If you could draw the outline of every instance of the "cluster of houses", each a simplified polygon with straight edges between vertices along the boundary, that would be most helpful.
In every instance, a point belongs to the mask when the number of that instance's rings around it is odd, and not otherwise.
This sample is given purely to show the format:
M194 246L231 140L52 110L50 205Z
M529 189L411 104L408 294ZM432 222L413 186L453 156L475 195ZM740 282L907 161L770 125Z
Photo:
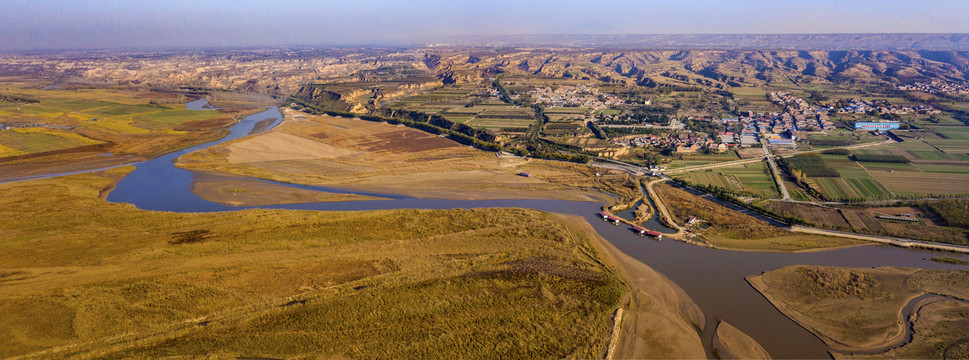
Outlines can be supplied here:
M774 103L784 107L784 111L779 113L757 114L750 114L749 121L745 122L745 128L750 127L758 132L766 134L781 134L785 132L835 130L834 122L830 119L829 115L834 108L822 106L812 106L803 99L790 93L784 92L773 92L768 95Z
M769 100L774 103L786 108L790 108L800 110L807 110L812 108L810 104L802 98L799 97L791 93L785 92L772 92L768 94Z
M720 142L727 145L729 147L737 146L744 147L750 147L759 144L759 139L757 134L747 132L743 133L731 132L721 132L719 135Z
M969 84L963 83L951 83L936 80L928 83L923 82L919 82L909 85L899 85L897 89L905 91L920 91L935 94L969 94Z
M829 118L827 113L823 111L819 112L811 108L802 110L792 110L788 108L784 113L751 113L738 119L723 119L719 121L729 128L739 128L740 132L724 132L720 134L720 141L730 146L751 147L759 144L763 141L767 141L770 145L783 146L794 146L800 132L805 131L809 132L835 129L834 123Z
M941 114L940 110L927 106L920 105L914 106L909 106L893 105L886 101L882 100L876 100L872 101L861 99L850 99L844 107L837 109L837 113L852 113L865 114L870 113L903 115L910 114Z
M602 109L611 106L624 105L625 101L613 94L600 93L597 88L585 85L580 85L576 86L561 86L553 90L551 87L539 88L528 91L534 102L554 107L563 107L567 106L586 107L597 109Z
M630 147L640 147L669 148L674 149L676 153L686 154L700 152L705 150L709 152L718 153L725 152L734 145L722 142L719 142L703 133L683 133L681 134L672 134L667 136L645 135L628 136L611 140L612 145L620 145Z

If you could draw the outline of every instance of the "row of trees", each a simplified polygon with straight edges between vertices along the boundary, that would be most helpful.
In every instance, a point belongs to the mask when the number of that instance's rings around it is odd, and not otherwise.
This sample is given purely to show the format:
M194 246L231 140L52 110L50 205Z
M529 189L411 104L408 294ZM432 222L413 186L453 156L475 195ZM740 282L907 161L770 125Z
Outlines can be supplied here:
M780 168L793 178L796 184L807 191L808 194L818 199L828 200L822 193L813 187L807 182L807 178L803 172L799 171L789 163L789 158L776 158L777 163ZM821 157L815 156L819 159Z
M894 163L909 163L910 161L907 157L899 155L889 154L858 153L851 155L852 159L859 162L871 162Z
M816 154L805 154L787 158L779 158L778 163L787 168L796 177L841 177L837 170L826 165L821 157Z
M850 139L841 139L819 138L808 138L808 143L815 146L846 146L851 145L857 143Z
M452 122L438 115L428 115L413 111L385 109L380 109L377 113L391 113L392 117L370 114L363 115L342 111L337 111L324 109L297 98L290 98L288 103L295 103L301 106L310 113L349 118L358 118L364 120L400 124L434 134L445 134L451 139L459 143L485 150L494 151L505 150L520 156L531 156L537 158L566 161L578 163L588 163L591 159L590 155L563 153L550 144L561 145L552 142L546 146L529 146L528 150L513 148L506 148L494 141L494 135L486 132L477 130L466 125Z

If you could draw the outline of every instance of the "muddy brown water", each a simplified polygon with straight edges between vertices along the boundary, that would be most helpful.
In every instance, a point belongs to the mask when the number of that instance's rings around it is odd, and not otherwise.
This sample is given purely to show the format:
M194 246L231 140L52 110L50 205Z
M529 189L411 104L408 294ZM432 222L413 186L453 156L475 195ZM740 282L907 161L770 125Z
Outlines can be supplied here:
M249 134L258 122L273 118L283 119L277 107L263 112L247 117L231 128L231 134L220 140L200 145L137 164L136 169L123 179L107 198L110 202L129 203L146 210L184 212L206 212L229 211L251 208L354 211L388 209L437 209L503 207L517 207L584 216L599 234L625 253L643 262L666 276L681 287L702 309L708 322L700 334L708 355L712 357L711 345L716 323L721 320L727 321L756 340L775 358L829 358L828 347L815 336L782 314L745 281L745 277L785 266L799 264L850 267L867 267L890 266L927 268L960 268L956 265L925 261L926 257L941 256L936 252L872 245L817 252L798 253L748 252L716 250L672 241L659 242L634 235L626 225L618 226L603 222L597 216L600 203L551 200L478 200L472 201L425 199L324 187L282 184L307 189L382 197L390 200L294 204L251 207L231 207L201 199L191 192L192 172L174 166L172 161L181 155ZM656 221L655 217L643 225L648 228L668 233L675 232ZM205 103L193 101L192 108L205 109ZM969 260L969 256L948 254L944 255ZM265 130L278 125L278 119Z

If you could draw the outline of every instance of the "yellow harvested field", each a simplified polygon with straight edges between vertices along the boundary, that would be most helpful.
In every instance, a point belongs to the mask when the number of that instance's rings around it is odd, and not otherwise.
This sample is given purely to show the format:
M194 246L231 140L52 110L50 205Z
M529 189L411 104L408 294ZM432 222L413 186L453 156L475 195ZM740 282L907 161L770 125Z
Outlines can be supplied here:
M359 152L311 140L291 134L275 132L261 136L254 137L238 143L234 143L228 147L230 151L228 158L229 163L240 163L270 161L293 160L323 158L328 159L359 154Z
M899 171L890 173L886 171L870 171L875 179L888 189L897 194L915 194L924 193L928 191L939 194L964 193L969 192L969 174L944 174L924 172L909 172Z

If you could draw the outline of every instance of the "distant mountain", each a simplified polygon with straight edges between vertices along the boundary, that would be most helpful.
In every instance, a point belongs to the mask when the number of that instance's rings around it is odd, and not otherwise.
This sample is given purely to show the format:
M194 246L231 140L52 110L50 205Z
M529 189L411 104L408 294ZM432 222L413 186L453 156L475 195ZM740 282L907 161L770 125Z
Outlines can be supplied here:
M969 51L889 50L876 51L772 50L633 50L626 48L508 48L492 49L480 48L464 49L452 48L428 48L425 58L435 60L424 64L443 81L475 81L500 74L514 74L577 79L592 79L606 82L633 84L651 87L660 86L700 86L720 89L739 86L762 86L777 83L832 83L897 84L935 80L958 82L969 81Z
M460 46L515 46L588 47L626 47L644 49L703 49L726 50L926 50L934 51L969 50L969 34L708 34L632 35L580 35L526 35L455 37L443 42L446 44Z

